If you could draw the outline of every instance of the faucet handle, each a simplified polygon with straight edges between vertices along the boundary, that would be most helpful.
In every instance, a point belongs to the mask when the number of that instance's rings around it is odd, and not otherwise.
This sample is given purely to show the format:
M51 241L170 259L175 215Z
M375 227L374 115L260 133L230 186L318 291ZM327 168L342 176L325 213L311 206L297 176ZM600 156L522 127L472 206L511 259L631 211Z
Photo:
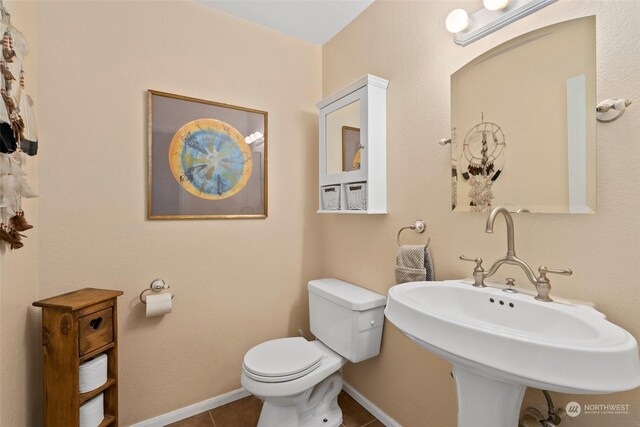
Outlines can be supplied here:
M484 277L485 271L482 266L482 262L483 262L482 258L470 258L460 254L459 259L461 260L475 262L476 264L473 271L474 283L473 287L487 287L484 283Z
M466 261L475 262L476 266L474 268L474 273L484 273L484 270L482 265L483 259L481 258L473 258L467 257L463 255L460 255L458 259Z
M550 269L545 266L539 266L538 270L541 276L541 278L546 279L546 275L547 273L556 274L567 276L573 275L572 274L572 270L570 269L558 270L554 269Z
M477 263L476 264L476 268L482 268L482 264L483 260L482 258L471 258L464 255L460 255L459 258L461 260L473 262Z

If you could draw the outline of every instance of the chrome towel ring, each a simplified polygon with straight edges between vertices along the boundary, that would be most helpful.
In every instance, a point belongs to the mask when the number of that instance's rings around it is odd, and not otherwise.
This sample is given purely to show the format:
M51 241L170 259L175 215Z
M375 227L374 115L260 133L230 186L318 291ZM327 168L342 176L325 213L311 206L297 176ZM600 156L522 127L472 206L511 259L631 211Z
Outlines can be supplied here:
M420 219L418 219L412 225L403 227L398 231L397 236L397 242L398 246L401 246L400 239L401 234L403 230L410 229L420 234L423 233L426 229L426 225L424 221ZM426 247L428 247L431 239L429 237L427 242Z

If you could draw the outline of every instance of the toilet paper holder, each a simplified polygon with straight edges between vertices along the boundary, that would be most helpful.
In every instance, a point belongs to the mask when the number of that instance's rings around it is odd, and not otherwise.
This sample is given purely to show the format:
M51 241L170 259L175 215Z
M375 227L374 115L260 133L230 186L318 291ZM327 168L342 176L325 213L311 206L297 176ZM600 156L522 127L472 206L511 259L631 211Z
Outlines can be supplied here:
M139 298L142 303L146 305L146 297L144 300L143 297L146 293L151 291L156 293L166 289L170 289L170 286L163 281L165 280L159 279L154 279L150 284L149 288L145 289L140 293ZM172 294L171 297L172 301L174 299L175 295Z

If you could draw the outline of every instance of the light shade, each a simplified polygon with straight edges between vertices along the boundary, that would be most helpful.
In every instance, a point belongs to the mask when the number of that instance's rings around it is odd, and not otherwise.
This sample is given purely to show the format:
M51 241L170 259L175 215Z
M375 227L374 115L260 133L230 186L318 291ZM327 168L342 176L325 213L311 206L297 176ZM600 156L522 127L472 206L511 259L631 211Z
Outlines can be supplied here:
M484 7L489 10L501 10L508 6L510 2L510 0L483 0Z
M467 12L463 9L454 9L447 17L445 23L447 30L452 33L457 33L466 29L469 25L469 16Z
M245 141L247 144L251 144L263 138L265 136L259 131L257 131L253 133L246 137L245 136Z

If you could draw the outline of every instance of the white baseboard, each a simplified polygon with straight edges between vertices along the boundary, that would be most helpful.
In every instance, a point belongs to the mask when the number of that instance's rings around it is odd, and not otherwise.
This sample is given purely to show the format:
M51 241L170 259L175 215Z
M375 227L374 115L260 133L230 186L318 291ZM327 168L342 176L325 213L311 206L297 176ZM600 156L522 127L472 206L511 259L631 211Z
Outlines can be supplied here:
M167 425L221 406L246 397L251 394L242 388L236 390L203 401L144 421L132 425L131 427L162 427Z
M249 392L242 388L203 401L135 424L130 427L162 427L167 425L216 408L249 396ZM403 427L399 423L384 412L350 385L345 382L342 389L387 427Z
M387 427L402 427L400 424L384 412L364 396L356 390L350 385L344 381L343 386L343 390L374 416Z

